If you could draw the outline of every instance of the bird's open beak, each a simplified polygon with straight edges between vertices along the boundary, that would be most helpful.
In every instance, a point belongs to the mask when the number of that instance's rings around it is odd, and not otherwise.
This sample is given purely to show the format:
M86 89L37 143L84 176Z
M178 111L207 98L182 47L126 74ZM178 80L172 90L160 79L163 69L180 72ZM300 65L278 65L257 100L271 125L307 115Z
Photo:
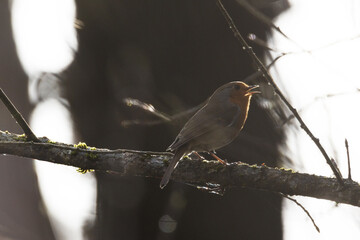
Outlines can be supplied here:
M248 88L246 93L245 96L252 96L250 95L261 93L261 92L257 90L253 91L251 91L259 87L259 85L250 85L252 86L248 86L250 87Z

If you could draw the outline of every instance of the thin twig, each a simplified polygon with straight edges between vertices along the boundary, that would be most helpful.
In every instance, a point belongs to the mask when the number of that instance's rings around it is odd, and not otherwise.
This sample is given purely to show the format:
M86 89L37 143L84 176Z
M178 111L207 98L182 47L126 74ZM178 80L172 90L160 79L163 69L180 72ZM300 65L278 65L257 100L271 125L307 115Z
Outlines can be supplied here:
M1 88L0 89L0 99L4 104L11 114L18 124L22 129L23 130L28 141L39 142L39 140L33 132L21 114L7 96Z
M300 207L305 212L312 222L316 230L320 233L320 229L319 228L316 224L314 220L310 214L305 207L300 204L296 199L289 197L289 196L282 193L279 194L283 196L283 197L288 199L288 200L292 201Z
M259 46L266 50L278 53L281 52L282 54L282 51L276 49L271 47L263 40L257 37L254 33L251 33L247 35L247 39Z
M358 35L348 38L331 42L320 47L307 50L293 51L285 51L271 47L266 42L266 41L260 38L256 35L253 33L251 33L247 35L247 39L248 39L253 43L269 51L280 54L280 56L290 55L297 54L308 54L312 56L313 56L312 53L331 47L344 42L355 40L359 38L360 38L360 35Z
M166 114L161 112L154 108L154 106L150 104L146 103L143 102L137 99L131 98L127 98L123 99L123 101L128 107L134 106L138 107L146 111L150 112L161 119L162 119L165 121L171 121L171 117Z
M245 9L252 15L263 23L270 27L274 29L283 36L287 39L293 41L277 26L266 16L251 5L245 0L237 0L236 2L242 6Z
M125 120L121 121L121 125L125 127L127 127L133 125L145 125L150 126L160 124L167 122L172 122L179 119L188 117L192 115L204 105L206 101L194 107L179 113L175 114L171 116L166 114L159 111L154 107L150 104L141 101L137 99L129 98L123 99L123 101L130 107L135 106L148 112L160 118L161 119L151 120ZM129 104L129 102L133 103L137 103L135 104ZM152 107L147 107L150 106Z
M273 48L275 47L271 47L262 39L257 37L254 33L251 33L247 35L247 39L251 41L253 43L261 47L266 50L276 53L282 54L284 55L291 54L294 52L288 52L282 51L278 49ZM295 52L298 53L304 53L302 52Z
M122 100L129 108L134 106L146 111L151 114L160 118L161 119L151 120L136 119L134 120L123 120L119 123L124 127L128 127L134 125L138 125L151 126L165 123L166 122L171 122L182 118L189 117L202 107L206 102L206 101L194 107L171 116L165 113L159 111L152 105L148 103L142 102L141 100L132 98L126 98ZM244 78L242 81L249 83L253 82L257 78L262 76L261 72L257 71ZM285 55L280 55L273 60L270 64L265 67L269 70L276 62L278 60Z
M263 23L271 28L272 28L279 33L288 40L304 51L307 51L295 41L289 37L277 26L272 22L270 18L269 18L261 12L259 11L250 4L245 0L236 0L236 2L240 5L252 15Z
M240 33L231 17L223 5L221 0L217 0L217 4L220 10L237 40L239 41L243 48L252 59L256 65L259 71L261 71L263 75L267 82L273 86L275 92L281 99L293 114L300 124L300 126L308 135L316 145L326 160L327 164L329 165L340 184L343 186L344 184L343 180L340 173L337 168L332 162L326 151L320 143L319 139L314 136L302 119L296 110L289 102L282 93L264 65L259 59Z
M351 180L352 180L351 173L350 159L349 150L348 140L345 138L345 145L347 153L348 169L348 179Z
M325 99L336 97L345 95L354 94L360 93L360 89L356 89L355 91L349 92L344 92L328 94L322 96L318 96L314 98L311 102L300 108L299 109L298 111L299 113L302 112L308 108L313 105L317 102L321 100L327 100ZM285 119L281 125L284 125L291 121L293 118L294 120L294 115L290 115L287 119Z
M339 174L341 179L343 179L343 177L338 167L337 163L334 158L329 159L331 160L332 166L334 166L336 170L337 173L338 171L338 175Z
M137 120L121 120L120 125L121 123L121 126L126 128L134 125L151 126L162 124L169 121L163 119L151 120L141 120L135 119Z
M303 51L293 53L305 53L312 54L312 52L324 49L325 48L331 47L340 43L353 40L360 38L360 34L351 37L338 40L331 42L323 46L321 46L315 49L309 50L304 49L301 45L292 39L283 32L279 27L274 24L272 20L254 7L246 0L236 0L236 2L240 5L246 10L253 16L259 20L259 21L273 29L283 36L285 38L294 44ZM255 41L257 41L255 34L250 34L255 36ZM263 41L264 40L260 40L259 42ZM267 46L267 44L264 45ZM249 39L252 40L254 39Z

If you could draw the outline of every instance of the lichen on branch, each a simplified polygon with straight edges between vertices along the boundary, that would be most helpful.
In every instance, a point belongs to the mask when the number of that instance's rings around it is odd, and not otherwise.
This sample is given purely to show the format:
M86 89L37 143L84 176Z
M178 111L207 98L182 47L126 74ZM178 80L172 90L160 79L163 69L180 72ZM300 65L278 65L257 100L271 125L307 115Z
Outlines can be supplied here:
M271 168L266 166L249 165L241 162L237 162L224 165L216 161L198 160L192 160L188 158L184 158L174 172L172 176L172 180L197 186L204 186L209 183L216 184L224 188L229 187L244 187L269 191L278 192L288 195L298 195L330 200L339 203L349 204L360 207L360 187L358 183L350 180L344 180L344 186L340 186L336 178L325 177L295 172L288 169ZM144 177L161 178L172 155L171 153L141 151L121 149L115 150L101 149L89 147L85 144L72 145L50 141L47 137L39 138L39 142L28 141L20 135L7 132L0 131L0 154L8 154L76 167L87 170L90 169L97 171L116 173L125 176L137 176Z

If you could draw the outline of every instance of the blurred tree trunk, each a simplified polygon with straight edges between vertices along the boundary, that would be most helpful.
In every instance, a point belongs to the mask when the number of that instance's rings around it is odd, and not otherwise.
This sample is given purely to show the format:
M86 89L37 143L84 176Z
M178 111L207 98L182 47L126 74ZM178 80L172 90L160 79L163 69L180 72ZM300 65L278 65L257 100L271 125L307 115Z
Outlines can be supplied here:
M78 17L85 25L78 31L79 41L79 49L74 62L65 75L65 87L76 126L81 139L91 145L110 148L125 148L158 151L164 151L173 140L186 119L175 125L141 126L123 128L120 124L121 120L136 119L149 119L153 116L129 108L122 103L122 98L131 97L151 103L166 113L175 113L197 105L206 99L219 86L229 81L240 80L254 72L250 59L242 50L233 36L217 7L215 1L201 0L197 1L189 0L176 1L146 0L97 0L91 1L77 0ZM231 189L222 196L213 195L182 184L170 183L164 190L160 190L158 180L129 177L119 177L115 175L97 173L98 187L98 208L96 225L89 235L92 239L243 239L282 239L281 200L276 194L245 189ZM279 157L277 150L283 135L280 129L275 127L265 110L260 108L254 100L243 135L226 148L219 150L219 155L227 159L246 159L253 163L275 166ZM243 34L254 33L261 38L266 39L266 28L233 1L224 1ZM279 10L273 10L270 5L262 9L271 19L279 14ZM171 233L171 226L167 224L169 219L165 215L177 222L176 230ZM262 57L263 49L255 48L258 55Z
M0 199L0 239L27 239L31 240L46 239L50 240L54 238L40 195L36 176L31 161L24 161L17 157L0 155L0 190L1 194ZM28 98L27 91L27 78L21 66L17 56L14 41L12 37L9 1L0 1L0 27L1 31L0 38L0 86L13 101L22 114L27 118L31 109ZM1 129L22 133L10 114L4 106L0 103L0 123Z

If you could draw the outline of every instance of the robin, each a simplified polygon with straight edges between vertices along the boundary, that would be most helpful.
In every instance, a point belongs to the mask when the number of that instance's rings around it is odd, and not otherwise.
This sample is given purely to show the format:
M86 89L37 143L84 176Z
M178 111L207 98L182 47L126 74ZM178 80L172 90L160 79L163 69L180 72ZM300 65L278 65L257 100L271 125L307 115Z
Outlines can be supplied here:
M216 150L230 143L236 138L243 127L247 118L250 102L252 95L260 92L255 90L259 85L250 86L243 82L239 81L235 81L226 84L220 87L210 96L205 105L192 116L184 126L172 144L168 148L167 150L175 153L165 172L160 184L160 188L164 188L167 184L173 171L182 157L193 152L199 154L196 152L208 152L218 160L225 164L221 159L211 152Z

